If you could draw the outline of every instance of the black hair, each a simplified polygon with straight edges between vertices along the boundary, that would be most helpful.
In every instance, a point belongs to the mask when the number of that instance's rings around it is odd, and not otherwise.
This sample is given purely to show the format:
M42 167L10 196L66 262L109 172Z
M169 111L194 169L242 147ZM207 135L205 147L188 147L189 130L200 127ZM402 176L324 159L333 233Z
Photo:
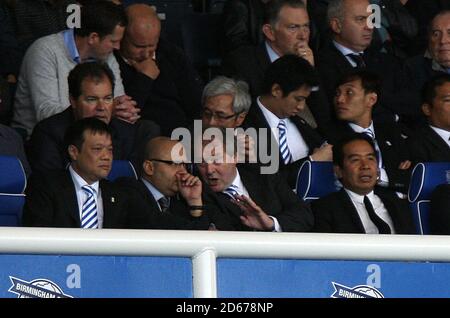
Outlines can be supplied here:
M436 89L441 86L445 84L450 82L450 74L447 74L443 73L433 77L428 81L425 83L422 89L422 102L425 103L429 104L431 106L433 105L433 101L437 94Z
M75 121L67 130L64 137L65 144L67 149L70 145L74 145L80 151L84 142L84 134L87 130L95 134L106 134L112 137L112 131L110 127L105 123L97 118L93 117L88 117Z
M292 92L304 86L311 87L318 85L318 77L313 67L307 60L295 55L288 54L281 57L271 64L270 65L265 73L263 84L263 94L270 94L274 84L278 84L283 92L283 96L286 96Z
M344 156L344 152L343 150L346 145L352 142L360 140L365 141L373 148L375 154L375 145L373 141L370 137L363 133L353 133L348 135L347 135L342 138L335 144L334 144L332 149L333 153L333 164L338 166L342 168L343 166Z
M82 93L82 84L85 79L89 78L97 82L101 81L105 78L107 78L111 84L112 92L114 92L114 86L115 78L113 73L109 67L106 63L98 62L87 62L85 63L77 64L74 69L71 70L68 77L69 94L72 98L77 99Z
M364 70L356 70L358 71L353 71L343 76L336 86L336 90L340 86L347 83L357 80L361 80L361 85L364 90L365 94L371 93L375 93L380 96L381 89L381 82L380 77L376 74L370 71Z
M100 1L92 1L81 6L80 21L80 28L74 28L74 34L78 36L85 37L92 33L97 33L102 38L113 33L116 26L118 25L126 27L127 23L127 18L122 6L114 4L113 2L104 0Z
M305 10L306 11L307 10L305 5L302 0L269 0L264 6L264 23L270 24L273 25L278 21L280 12L284 6L294 8L301 8Z

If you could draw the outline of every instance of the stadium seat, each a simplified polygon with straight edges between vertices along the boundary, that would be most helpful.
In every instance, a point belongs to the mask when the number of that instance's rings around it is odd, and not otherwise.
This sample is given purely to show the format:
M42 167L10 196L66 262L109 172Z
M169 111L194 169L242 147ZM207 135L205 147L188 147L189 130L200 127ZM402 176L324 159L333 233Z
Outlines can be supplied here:
M118 178L121 177L133 177L137 180L137 174L134 167L131 162L130 162L126 160L113 160L112 168L107 178L109 181L113 181Z
M192 13L187 15L186 15L181 23L181 31L184 51L194 66L202 76L205 81L211 80L214 76L221 64L219 41L219 30L220 14L210 13Z
M330 193L338 191L342 186L335 176L332 162L317 162L305 161L300 168L297 177L296 192L298 196L306 202L317 199Z
M428 163L418 163L414 168L412 173L410 185L408 193L408 197L413 215L413 217L416 227L417 234L429 234L429 219L430 197L432 192L437 185L450 182L450 162L432 162Z
M25 196L24 191L26 187L26 176L22 164L18 158L13 156L0 156L0 226L19 226L22 214L22 210L25 200Z

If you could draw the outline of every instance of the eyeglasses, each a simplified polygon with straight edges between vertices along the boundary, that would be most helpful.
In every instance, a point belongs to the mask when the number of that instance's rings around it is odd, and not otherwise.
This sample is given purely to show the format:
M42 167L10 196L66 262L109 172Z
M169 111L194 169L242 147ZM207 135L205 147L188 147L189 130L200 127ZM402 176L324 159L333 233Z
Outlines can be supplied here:
M147 159L150 161L154 161L164 163L171 166L178 167L186 167L186 163L182 162L175 162L170 160L154 159Z
M239 115L241 113L236 113L228 116L220 114L214 113L208 110L203 110L201 115L207 119L215 118L216 120L223 121L230 119Z

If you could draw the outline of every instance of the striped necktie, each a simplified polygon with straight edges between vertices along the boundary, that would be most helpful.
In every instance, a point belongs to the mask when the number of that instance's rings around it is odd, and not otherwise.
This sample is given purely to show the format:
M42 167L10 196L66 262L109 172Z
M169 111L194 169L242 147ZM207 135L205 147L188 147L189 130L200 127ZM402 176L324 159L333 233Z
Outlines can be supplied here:
M366 66L366 65L363 59L362 54L347 54L348 57L355 63L357 68L365 68Z
M81 188L85 192L87 197L82 207L81 228L90 229L94 229L98 228L98 224L97 207L95 199L95 190L90 186L86 185Z
M234 199L236 195L240 194L237 192L238 188L236 185L232 184L224 190L223 193L227 195L231 198Z
M162 196L158 201L159 204L162 212L166 212L169 209L170 205L170 198L165 196Z
M374 143L377 161L379 168L382 168L383 166L382 159L381 155L380 150L376 142L374 133L370 128L366 128L363 132L363 134L364 134L371 138Z
M288 164L293 161L292 160L292 156L288 147L287 140L287 129L286 124L284 120L280 120L279 125L278 123L279 135L279 143L280 153L284 164Z

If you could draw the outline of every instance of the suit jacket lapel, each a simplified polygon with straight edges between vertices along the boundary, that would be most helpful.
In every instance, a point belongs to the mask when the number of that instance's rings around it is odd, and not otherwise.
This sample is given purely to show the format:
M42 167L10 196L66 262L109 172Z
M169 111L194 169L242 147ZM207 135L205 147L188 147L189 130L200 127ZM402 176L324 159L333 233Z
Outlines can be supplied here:
M73 181L69 171L67 170L65 175L62 181L62 189L61 194L63 201L67 203L67 207L70 215L74 220L79 227L81 226L80 215L80 208L78 204L77 198Z
M365 230L358 213L351 199L347 193L343 188L339 192L340 199L342 203L341 210L345 213L350 213L350 217L355 226L358 228L361 233L365 233Z
M436 149L437 154L438 153L442 153L445 159L446 158L450 158L450 148L446 142L431 128L428 125L426 130L428 142L433 145Z

